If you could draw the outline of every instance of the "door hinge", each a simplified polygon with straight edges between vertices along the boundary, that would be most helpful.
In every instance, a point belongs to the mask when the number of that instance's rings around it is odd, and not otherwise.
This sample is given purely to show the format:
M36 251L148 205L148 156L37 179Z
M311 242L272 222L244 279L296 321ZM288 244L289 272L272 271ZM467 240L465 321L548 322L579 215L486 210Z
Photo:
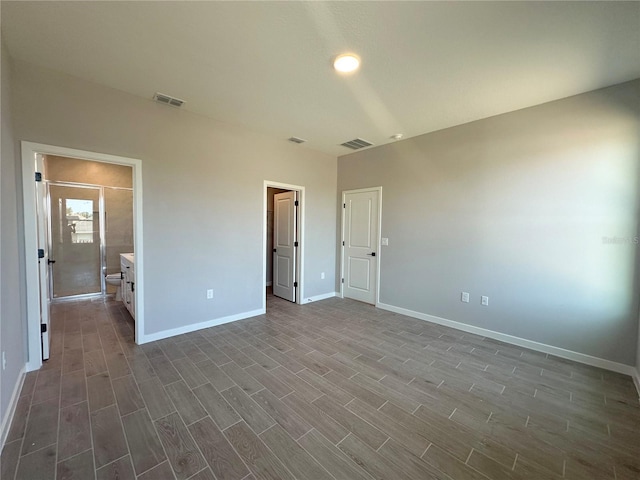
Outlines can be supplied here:
M42 180L42 173L40 172L35 172L35 181L37 182L41 182Z
M342 241L342 246L345 246L345 241Z
M298 247L299 245L300 244L296 241L295 243L294 241L294 247Z
M343 203L343 208L346 208L346 203Z
M294 288L297 288L298 286L298 282L294 282Z
M342 278L341 281L341 283L344 283L344 278Z
M299 202L297 199L294 203L294 206L298 207L299 206Z
M46 333L47 331L47 324L41 324L41 333Z
M38 249L38 259L44 258L45 254L44 249Z

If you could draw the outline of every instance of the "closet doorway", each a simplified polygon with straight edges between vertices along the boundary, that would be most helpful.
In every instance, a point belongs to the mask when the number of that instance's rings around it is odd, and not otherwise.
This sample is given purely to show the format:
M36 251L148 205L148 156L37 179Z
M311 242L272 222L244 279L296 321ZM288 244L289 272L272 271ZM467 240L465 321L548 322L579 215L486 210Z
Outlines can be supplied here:
M264 190L264 264L263 273L265 281L265 301L264 305L266 310L266 295L271 294L294 303L300 303L303 297L302 288L302 277L304 206L304 187L265 181Z

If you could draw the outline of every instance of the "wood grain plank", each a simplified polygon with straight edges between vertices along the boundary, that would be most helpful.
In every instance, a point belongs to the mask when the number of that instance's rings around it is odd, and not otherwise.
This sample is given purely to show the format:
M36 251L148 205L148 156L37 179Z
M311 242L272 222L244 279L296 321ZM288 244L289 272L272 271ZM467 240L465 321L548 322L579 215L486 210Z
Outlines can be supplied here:
M123 456L128 453L127 446L116 405L113 405L94 412L90 415L92 431L94 454L96 468L99 468Z
M59 410L58 409L58 398L50 398L50 399L40 403L31 406L29 416L26 427L21 455L25 455L40 449L48 445L56 443L57 439L57 431Z
M220 430L210 418L207 417L189 426L188 428L204 457L217 478L222 478L230 480L241 480L250 473L227 439Z
M19 461L16 477L17 480L29 480L33 479L42 480L54 480L56 473L56 449L55 445L51 445L21 457Z
M156 429L160 438L177 479L180 480L185 480L206 467L206 463L190 434L183 422L178 413L173 413L163 418L155 421Z
M250 395L266 387L263 386L263 385L236 364L233 362L224 365L220 367L224 372L228 376L243 390L249 395Z
M276 423L260 406L239 387L233 387L221 393L227 401L238 413L253 430L258 433L262 432Z
M189 387L183 381L179 381L164 387L166 391L184 422L188 425L196 421L201 419L207 415L204 409Z
M198 368L207 379L218 391L222 391L235 385L235 383L211 360L207 360L196 365Z
M182 358L172 362L177 371L178 371L187 385L192 389L204 384L207 383L208 380L192 362L189 358Z
M170 465L168 461L166 461L149 470L142 475L138 476L138 480L175 480L176 478Z
M152 468L166 459L163 449L152 422L146 409L143 409L121 418L127 438L132 461L136 474L140 474Z
M374 449L378 448L387 440L388 435L382 432L367 422L347 410L343 407L332 402L327 396L323 396L311 403L320 409L330 416L340 424L347 430L353 433Z
M58 461L62 460L86 450L91 444L91 432L88 407L87 401L60 410L60 415L58 429Z
M94 478L95 474L92 450L86 450L86 451L68 459L62 461L57 464L57 473L56 480L85 480Z
M176 410L170 398L166 392L160 380L156 377L154 377L147 381L139 383L139 389L152 419L157 419L165 416Z
M240 416L236 412L215 388L211 384L206 384L193 390L193 391L207 412L215 422L219 428L223 430L233 424L241 420Z
M96 470L96 480L135 480L135 474L132 465L130 456L127 455L115 461Z
M309 431L312 427L289 407L281 401L272 393L266 389L251 396L263 410L265 410L292 438L297 439Z
M317 431L313 429L297 441L331 474L337 479L362 480L371 480L371 476L366 473L355 463Z
M318 480L332 480L333 478L326 470L297 443L290 437L282 427L275 425L264 432L259 436L269 447L278 458L297 479Z
M101 373L87 379L87 386L90 411L95 411L102 408L115 404L115 396L112 387L110 377L108 373Z
M257 480L295 480L295 478L284 466L278 459L253 432L244 422L239 422L224 431L225 436L234 447L240 456L249 467Z
M140 393L137 385L132 375L128 375L113 380L112 384L121 417L145 407L145 404Z
M90 377L96 375L100 373L104 373L108 371L107 365L104 356L102 349L98 349L84 354L84 358L85 376Z

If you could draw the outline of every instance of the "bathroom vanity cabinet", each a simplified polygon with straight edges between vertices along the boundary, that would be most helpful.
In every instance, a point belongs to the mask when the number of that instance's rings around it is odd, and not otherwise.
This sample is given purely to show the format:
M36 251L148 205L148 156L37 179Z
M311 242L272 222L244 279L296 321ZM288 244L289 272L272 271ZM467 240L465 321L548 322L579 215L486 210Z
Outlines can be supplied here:
M134 319L135 319L135 273L134 254L120 254L121 270L121 294L123 303Z

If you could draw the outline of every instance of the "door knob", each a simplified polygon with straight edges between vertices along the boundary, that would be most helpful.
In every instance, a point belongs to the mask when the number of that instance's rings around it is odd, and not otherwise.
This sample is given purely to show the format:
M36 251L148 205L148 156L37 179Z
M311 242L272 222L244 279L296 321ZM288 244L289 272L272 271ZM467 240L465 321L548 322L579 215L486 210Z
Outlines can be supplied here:
M54 260L48 259L48 264L50 264L48 265L53 264L57 262Z
M374 257L376 256L376 253L374 252L371 253L366 255Z

